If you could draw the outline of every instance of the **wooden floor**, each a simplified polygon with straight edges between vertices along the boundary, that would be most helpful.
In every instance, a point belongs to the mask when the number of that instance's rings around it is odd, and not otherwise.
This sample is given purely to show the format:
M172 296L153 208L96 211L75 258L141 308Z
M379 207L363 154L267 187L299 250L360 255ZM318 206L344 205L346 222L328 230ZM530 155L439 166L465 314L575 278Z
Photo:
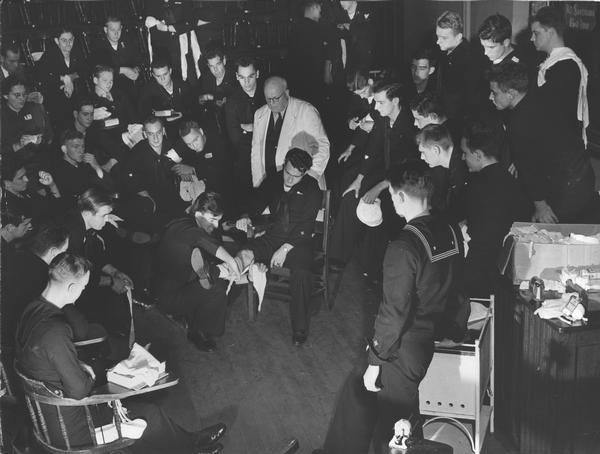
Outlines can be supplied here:
M248 323L244 297L240 297L232 306L227 323L225 335L218 340L218 351L214 353L201 353L186 341L183 330L153 309L136 312L138 336L142 339L150 332L155 342L165 344L170 366L183 378L177 391L164 400L168 411L184 427L193 430L221 421L228 425L228 433L224 439L225 453L240 454L276 454L292 436L300 441L300 453L309 453L322 444L338 390L343 380L359 355L364 354L364 334L372 323L378 300L377 296L363 285L362 278L354 264L350 264L343 276L333 311L322 310L311 322L310 337L302 348L292 346L287 303L266 300L256 322ZM483 452L487 454L501 454L508 453L496 439L489 437Z

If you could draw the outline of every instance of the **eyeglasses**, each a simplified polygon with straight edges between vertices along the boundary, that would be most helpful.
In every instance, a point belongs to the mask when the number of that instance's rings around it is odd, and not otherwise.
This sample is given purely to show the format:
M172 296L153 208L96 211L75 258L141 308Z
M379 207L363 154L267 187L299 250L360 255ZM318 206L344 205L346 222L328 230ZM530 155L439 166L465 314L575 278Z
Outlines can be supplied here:
M274 103L279 102L286 93L285 94L285 91L278 96L274 97L266 97L267 104L268 103Z

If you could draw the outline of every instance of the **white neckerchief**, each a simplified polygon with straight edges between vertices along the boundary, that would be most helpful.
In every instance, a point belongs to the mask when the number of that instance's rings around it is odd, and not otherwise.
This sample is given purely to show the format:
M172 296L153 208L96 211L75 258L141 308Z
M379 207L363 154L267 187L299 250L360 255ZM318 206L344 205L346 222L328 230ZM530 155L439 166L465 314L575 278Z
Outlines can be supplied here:
M587 146L587 140L586 129L589 124L589 110L587 96L587 91L588 71L583 63L573 50L567 47L559 47L553 49L546 60L539 67L537 84L539 88L544 85L546 81L545 77L546 71L558 62L568 60L573 60L578 66L580 70L581 76L578 99L577 114L577 119L583 122L582 135L586 148Z

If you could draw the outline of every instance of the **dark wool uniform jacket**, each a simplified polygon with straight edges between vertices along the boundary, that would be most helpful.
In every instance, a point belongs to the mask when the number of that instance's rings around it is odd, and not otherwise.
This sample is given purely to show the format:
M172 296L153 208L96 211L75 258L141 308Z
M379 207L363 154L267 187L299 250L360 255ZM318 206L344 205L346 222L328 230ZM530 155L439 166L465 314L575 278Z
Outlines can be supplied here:
M430 337L432 342L436 336L436 332L444 323L450 308L455 308L463 261L463 254L459 234L447 222L436 216L426 215L411 220L404 228L396 240L389 244L384 260L383 269L383 299L374 326L374 334L369 351L369 365L379 365L393 360L403 338L413 336ZM447 332L441 332L441 336L446 336Z

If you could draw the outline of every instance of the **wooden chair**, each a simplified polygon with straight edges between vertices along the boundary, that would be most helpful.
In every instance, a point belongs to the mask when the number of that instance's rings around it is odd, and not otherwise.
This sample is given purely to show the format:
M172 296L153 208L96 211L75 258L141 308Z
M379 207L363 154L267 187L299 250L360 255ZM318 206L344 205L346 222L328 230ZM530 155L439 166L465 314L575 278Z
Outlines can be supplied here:
M332 304L329 297L329 277L328 246L330 230L330 222L331 218L330 209L330 204L331 190L323 190L322 206L317 215L313 237L315 250L312 270L313 270L314 279L312 296L321 295L327 308L331 310ZM279 267L269 269L265 297L288 301L290 300L289 289L289 282L291 270L285 267ZM252 283L248 283L248 305L249 321L255 320L257 307L254 297L254 293Z
M95 395L79 400L61 397L54 393L42 382L26 377L15 365L15 371L19 377L23 386L25 400L32 423L34 437L44 451L51 453L68 453L81 454L88 453L95 454L108 453L122 449L133 444L136 440L123 437L121 431L121 422L116 405L112 404L114 420L119 436L114 442L97 445L93 421L91 414L90 407L102 404L113 403L123 397L117 394ZM69 439L68 430L65 424L62 411L62 407L83 407L91 439L93 444L89 446L73 448ZM62 440L67 449L58 447L52 444L45 415L42 411L42 406L54 408L61 432Z

